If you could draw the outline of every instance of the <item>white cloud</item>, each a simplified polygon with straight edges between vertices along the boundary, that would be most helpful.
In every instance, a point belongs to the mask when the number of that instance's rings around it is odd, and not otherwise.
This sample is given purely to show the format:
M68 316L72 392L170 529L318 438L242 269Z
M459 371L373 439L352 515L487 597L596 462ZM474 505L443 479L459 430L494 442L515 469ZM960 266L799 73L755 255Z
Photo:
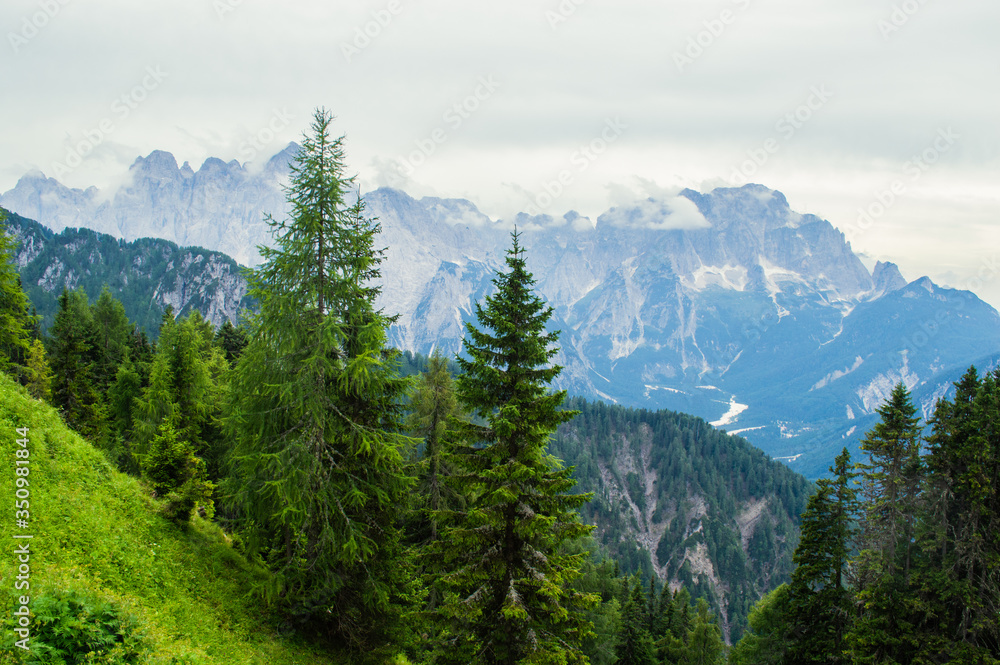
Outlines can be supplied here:
M686 230L711 227L711 225L691 200L681 196L677 196L666 200L650 198L636 202L629 206L614 207L600 217L597 222L625 228L639 228L655 230Z
M295 120L269 143L268 154L301 137L314 107L327 105L338 117L336 129L347 134L347 162L365 187L396 185L414 196L467 197L496 220L525 209L565 169L574 179L543 211L557 220L570 209L594 219L612 205L649 197L678 207L650 215L667 228L700 223L695 212L673 198L684 185L708 192L776 134L775 123L801 103L811 86L826 84L836 96L760 167L751 179L784 193L795 211L816 214L845 229L942 127L951 126L964 137L872 230L852 241L853 248L896 261L907 274L939 274L973 252L972 268L953 270L963 279L975 279L985 248L1000 246L1000 136L1000 86L990 85L1000 50L993 27L1000 23L1000 4L993 0L927 3L886 39L877 24L892 13L891 3L845 0L750 2L695 63L679 74L671 56L733 2L589 0L553 30L544 14L559 3L515 0L488 5L460 0L403 0L402 8L350 63L340 48L387 6L385 2L228 2L234 11L218 15L212 2L90 0L68 3L16 54L5 40L0 69L7 89L17 91L17 104L6 104L0 130L0 192L33 167L52 177L52 165L105 118L116 120L113 134L63 181L71 187L113 186L135 158L163 148L196 167L210 156L245 162L239 146L269 123L275 109L286 109ZM137 85L150 65L170 74L127 118L114 114L110 105ZM502 85L458 127L448 125L443 115L490 74ZM394 179L391 160L410 154L440 126L449 132L411 179ZM599 136L606 118L621 116L629 128L595 160L573 162L573 155ZM14 29L39 10L37 0L7 0L0 4L0 24ZM1000 305L1000 278L984 284Z

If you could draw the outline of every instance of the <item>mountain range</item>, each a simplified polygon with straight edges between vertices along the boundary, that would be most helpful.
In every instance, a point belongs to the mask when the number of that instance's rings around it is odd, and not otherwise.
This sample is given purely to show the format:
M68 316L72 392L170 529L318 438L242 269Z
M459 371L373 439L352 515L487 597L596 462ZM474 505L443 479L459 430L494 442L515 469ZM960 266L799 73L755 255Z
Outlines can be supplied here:
M1000 314L971 292L940 287L924 276L908 283L892 263L878 263L870 272L830 221L793 211L782 194L759 184L702 193L691 190L611 208L594 220L570 212L561 217L520 215L508 220L492 220L468 200L412 196L386 187L363 194L369 211L382 223L381 244L386 247L381 306L400 315L389 336L396 347L417 352L460 353L465 323L474 321L474 305L489 293L516 224L541 296L554 308L553 327L562 331L557 362L565 367L559 385L577 395L648 409L666 408L691 413L739 435L809 477L821 476L842 446L856 451L861 435L876 422L878 406L898 381L910 388L925 416L967 366L995 367L1000 346ZM71 189L37 172L29 173L0 198L2 206L58 231L81 226L126 240L155 237L223 252L250 266L260 260L255 247L270 242L267 213L279 219L288 214L282 187L297 146L291 144L255 171L235 161L209 159L196 171L161 150L135 161L124 184L114 191Z

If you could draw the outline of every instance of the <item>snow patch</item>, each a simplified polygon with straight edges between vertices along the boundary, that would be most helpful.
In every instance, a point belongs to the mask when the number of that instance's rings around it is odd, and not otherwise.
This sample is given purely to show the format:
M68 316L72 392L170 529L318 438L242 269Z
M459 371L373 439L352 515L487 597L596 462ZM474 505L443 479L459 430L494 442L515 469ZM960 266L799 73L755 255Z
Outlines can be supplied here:
M810 392L814 390L820 389L842 377L847 375L855 371L862 365L864 361L861 356L857 356L852 366L843 370L836 370L828 374L822 379L810 388Z
M728 290L743 291L748 283L748 272L745 267L726 264L722 266L708 266L702 265L687 276L681 277L681 283L686 287L697 291L701 291L710 286L717 286Z
M735 396L730 398L729 406L729 410L719 419L710 423L713 427L721 427L732 423L737 420L739 415L749 407L749 405L741 404L736 402Z
M737 435L745 432L763 429L767 426L756 426L752 427L744 428L730 431L726 432L731 435Z
M856 393L866 413L873 413L887 400L893 389L898 383L903 383L906 388L911 391L919 382L919 377L908 368L908 356L904 351L902 367L879 374L866 385L859 388Z
M687 392L677 389L665 386L649 385L647 384L644 386L646 389L643 395L648 398L651 391L662 390L676 394L689 395Z

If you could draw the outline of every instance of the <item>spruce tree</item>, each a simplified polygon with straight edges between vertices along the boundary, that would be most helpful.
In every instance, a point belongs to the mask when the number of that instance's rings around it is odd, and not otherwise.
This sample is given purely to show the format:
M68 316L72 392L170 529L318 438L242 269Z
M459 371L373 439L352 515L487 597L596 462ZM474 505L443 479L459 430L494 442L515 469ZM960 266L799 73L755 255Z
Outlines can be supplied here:
M957 384L954 401L941 400L935 409L926 459L927 475L921 541L926 561L919 572L921 585L925 591L924 608L928 617L920 633L921 656L928 660L956 662L987 662L1000 659L1000 387L997 372L980 377L972 366Z
M801 517L800 540L792 559L796 566L787 592L788 656L790 662L807 663L812 662L835 663L843 662L844 639L850 627L852 593L847 589L846 576L854 543L854 527L858 509L854 479L856 475L850 462L849 453L845 447L830 470L833 477L818 480L817 491L810 497L806 510Z
M767 594L755 604L748 617L749 627L737 644L730 650L729 661L730 665L783 665L787 662L786 657L788 642L788 624L789 584L783 584Z
M390 319L375 306L382 253L373 246L379 225L364 216L363 200L351 201L354 180L345 174L343 138L331 138L332 115L319 109L294 161L288 194L292 217L283 221L270 220L276 246L261 249L264 262L250 273L250 293L260 304L259 314L251 321L249 342L236 364L229 429L234 441L230 487L234 512L241 515L250 550L260 555L272 572L265 596L292 618L334 646L347 649L355 659L378 659L398 639L402 615L411 599L412 571L402 554L400 525L411 485L403 470L400 448L410 443L401 433L402 401L407 382L398 376L396 356L386 349L386 329Z
M223 454L223 439L220 423L229 368L220 350L212 345L213 330L196 310L181 319L166 321L160 331L160 338L151 368L149 386L143 390L141 399L130 403L128 391L138 383L139 377L130 361L122 363L109 392L111 429L125 434L134 423L132 450L119 451L118 461L122 467L129 468L133 457L139 462L144 476L160 487L158 494L162 496L165 491L178 494L169 498L175 520L185 521L197 502L206 510L213 511L212 482L219 479ZM173 470L180 463L180 471Z
M506 258L507 271L499 273L493 281L497 291L475 309L481 329L467 323L466 358L458 358L463 373L457 381L459 398L483 424L465 426L465 443L457 448L458 471L455 482L471 500L468 510L451 512L452 525L443 537L445 564L454 571L443 579L453 595L440 612L451 621L457 640L441 658L491 663L544 662L583 662L580 644L590 628L580 609L596 600L567 586L578 574L584 553L564 554L559 545L589 533L593 528L580 523L576 510L590 495L568 495L574 485L571 468L562 468L546 453L549 436L576 413L559 409L566 392L550 392L549 385L562 369L548 364L557 351L558 333L545 331L553 310L531 291L535 281L527 269L519 235L515 231ZM463 636L471 638L468 652L461 648Z
M21 286L20 280L14 264L15 256L15 240L0 228L0 371L5 371L17 377L19 368L25 364L29 351L29 340L28 329L33 323L28 316L28 300ZM0 225L4 220L4 211L0 208Z
M418 516L411 526L411 540L421 543L433 542L439 538L438 514L445 509L465 507L463 497L445 482L452 474L453 470L448 460L457 435L456 428L463 418L455 392L454 382L448 370L446 358L435 352L428 360L428 369L419 377L409 405L410 413L405 421L410 434L423 440L423 453L416 465L418 483L415 489L418 504L413 507Z
M206 459L215 479L222 455L218 448L222 435L219 421L228 368L221 351L212 345L214 331L197 310L181 319L167 321L161 329L157 351L151 364L149 384L137 406L137 448L140 455L144 453L165 419L173 418L179 437L191 444L194 453ZM117 404L116 415L123 418L122 405ZM128 377L130 383L135 377Z
M118 367L122 361L129 346L132 327L126 315L124 307L111 293L105 284L98 299L91 307L91 317L93 324L92 340L93 342L94 374L95 389L102 395L115 379Z
M115 441L114 449L118 454L118 466L120 470L137 476L140 471L136 447L135 424L139 411L143 391L142 378L136 364L131 360L131 353L127 352L122 362L117 369L114 382L110 385L107 395L107 407L109 430Z
M720 629L714 616L710 613L708 602L703 598L698 598L696 611L692 628L689 634L687 646L684 656L680 661L681 665L720 665L725 662L725 656L726 650Z
M216 332L215 337L215 343L222 351L227 361L234 367L237 361L248 341L247 332L243 325L235 326L227 319L219 328Z
M655 664L653 641L648 629L647 620L646 597L643 593L641 581L637 578L632 586L628 601L622 609L621 626L617 636L615 651L617 665L651 665Z
M915 612L915 590L911 584L918 496L922 471L921 467L918 418L906 387L899 383L878 411L881 419L862 441L862 450L869 454L869 464L860 464L862 490L866 505L862 520L861 549L856 565L857 601L861 609L847 638L849 658L858 663L907 663L912 661L918 648L916 629L919 618Z
M30 395L34 398L48 402L52 400L51 386L52 382L52 373L47 361L44 346L39 338L32 341L24 374L25 385Z
M59 299L59 308L50 332L49 362L53 373L52 390L52 404L60 410L67 425L94 441L101 439L104 434L104 420L101 400L95 387L93 353L94 343L93 322L86 294L81 289L70 291L64 289Z

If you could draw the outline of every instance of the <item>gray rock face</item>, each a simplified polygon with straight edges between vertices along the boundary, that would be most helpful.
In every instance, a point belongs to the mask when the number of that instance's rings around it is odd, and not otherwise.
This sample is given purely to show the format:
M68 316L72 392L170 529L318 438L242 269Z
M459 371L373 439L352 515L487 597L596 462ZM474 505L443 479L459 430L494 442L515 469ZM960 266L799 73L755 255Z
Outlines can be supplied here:
M895 263L878 261L873 270L872 278L876 294L881 295L904 288L907 284Z
M879 263L871 275L838 230L826 220L792 211L783 195L758 184L703 193L687 190L672 198L650 199L610 209L593 222L572 212L562 217L517 215L513 220L493 221L464 199L416 198L388 187L365 194L369 213L381 221L380 245L386 248L380 306L400 318L390 332L390 343L408 351L460 353L465 323L474 321L475 304L489 293L516 224L541 296L555 309L553 327L562 331L557 361L565 367L559 385L579 395L650 408L669 408L701 416L719 426L745 432L749 440L808 474L822 473L842 445L855 446L887 387L900 380L914 388L934 384L942 372L1000 349L1000 314L970 293L938 288L926 279L907 286L895 264ZM127 239L153 236L224 252L249 265L260 260L254 246L270 241L265 212L282 219L287 213L281 186L297 146L291 145L254 174L236 162L208 159L197 172L159 151L135 161L127 183L114 193L71 190L34 172L0 198L2 205L56 229L80 225Z

